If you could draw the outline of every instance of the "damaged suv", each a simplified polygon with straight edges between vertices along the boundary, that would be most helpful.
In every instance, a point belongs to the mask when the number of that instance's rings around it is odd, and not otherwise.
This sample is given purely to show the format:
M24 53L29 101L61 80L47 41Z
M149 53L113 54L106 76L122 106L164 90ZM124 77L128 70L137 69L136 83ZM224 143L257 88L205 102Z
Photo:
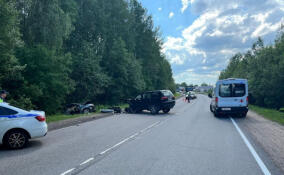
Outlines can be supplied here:
M139 95L134 99L132 99L128 100L129 105L128 112L133 113L138 113L144 111L142 110L147 110L151 112L151 114L158 114L161 109L164 113L168 113L175 105L175 98L171 91L169 90L157 90L155 91L149 91Z

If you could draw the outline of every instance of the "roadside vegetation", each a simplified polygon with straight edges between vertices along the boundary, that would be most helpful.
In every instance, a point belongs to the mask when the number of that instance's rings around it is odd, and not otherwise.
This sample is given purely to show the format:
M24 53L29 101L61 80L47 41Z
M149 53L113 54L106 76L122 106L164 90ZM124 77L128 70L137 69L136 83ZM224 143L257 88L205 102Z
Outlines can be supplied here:
M284 112L281 112L277 110L265 108L257 106L251 105L250 104L249 108L259 114L268 119L279 123L283 125L284 125Z
M89 101L96 104L119 104L124 99L134 96L142 91L158 89L169 89L175 92L175 86L170 65L161 51L163 43L158 29L154 27L152 18L137 0L51 0L47 1L29 0L0 0L0 85L0 89L4 89L10 92L7 101L11 104L22 108L43 110L50 114L55 114L63 110L64 106L69 103L83 103Z
M235 55L231 58L230 62L226 69L221 72L219 79L232 78L243 78L248 79L249 87L249 102L254 105L262 107L269 108L277 110L284 107L284 33L280 31L277 38L273 44L268 46L264 46L264 43L260 37L257 42L253 44L252 48L245 53L239 53Z

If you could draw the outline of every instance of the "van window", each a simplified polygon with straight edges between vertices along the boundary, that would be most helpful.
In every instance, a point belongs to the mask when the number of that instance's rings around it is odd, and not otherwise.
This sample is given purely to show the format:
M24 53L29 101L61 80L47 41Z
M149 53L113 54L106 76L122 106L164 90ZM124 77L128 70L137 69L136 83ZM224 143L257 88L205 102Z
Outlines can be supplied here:
M233 96L236 97L243 97L245 94L245 84L234 84L232 85L233 87Z
M245 94L245 84L221 84L219 88L219 93L220 97L243 97Z
M3 107L0 106L0 115L13 115L17 114L17 111L16 111Z
M219 95L222 97L232 97L232 93L230 92L232 92L232 88L231 84L221 84L219 90Z

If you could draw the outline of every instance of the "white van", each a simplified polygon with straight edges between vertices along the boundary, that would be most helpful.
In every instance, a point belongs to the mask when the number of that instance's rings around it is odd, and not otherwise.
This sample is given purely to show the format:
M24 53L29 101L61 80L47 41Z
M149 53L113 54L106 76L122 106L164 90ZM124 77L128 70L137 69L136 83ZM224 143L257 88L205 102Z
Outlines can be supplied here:
M215 117L223 114L235 114L245 118L248 111L248 83L246 79L237 79L231 78L229 79L221 80L217 81L216 86L214 90L212 95L208 96L212 98L210 106L210 111L214 113Z

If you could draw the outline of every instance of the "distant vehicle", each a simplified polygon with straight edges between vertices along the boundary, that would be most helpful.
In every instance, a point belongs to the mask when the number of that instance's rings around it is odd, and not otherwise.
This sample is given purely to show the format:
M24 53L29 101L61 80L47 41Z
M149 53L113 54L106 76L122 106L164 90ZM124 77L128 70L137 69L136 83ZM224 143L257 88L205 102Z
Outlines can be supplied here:
M4 144L7 147L13 149L19 149L25 147L30 139L46 136L48 130L45 117L45 112L41 111L27 111L11 106L6 103L0 103L0 144Z
M190 92L190 98L192 99L196 99L197 97L195 93L196 92Z
M248 83L246 79L232 79L234 78L222 80L217 81L216 86L212 94L207 95L212 98L210 106L210 109L214 114L216 116L223 114L232 114L239 115L242 117L246 117L248 110Z
M157 91L152 91L146 92L137 96L135 99L132 99L128 100L129 105L128 112L132 113L136 113L140 112L144 110L148 110L152 113L150 114L158 114L161 109L164 113L168 113L175 105L175 98L171 91L169 90L155 90Z
M186 92L193 91L194 89L194 87L192 86L188 86L185 88Z
M96 108L95 110L95 105L90 103L81 104L77 103L70 103L72 104L68 104L66 107L66 114L81 114L79 113L87 114L93 112L95 112Z

